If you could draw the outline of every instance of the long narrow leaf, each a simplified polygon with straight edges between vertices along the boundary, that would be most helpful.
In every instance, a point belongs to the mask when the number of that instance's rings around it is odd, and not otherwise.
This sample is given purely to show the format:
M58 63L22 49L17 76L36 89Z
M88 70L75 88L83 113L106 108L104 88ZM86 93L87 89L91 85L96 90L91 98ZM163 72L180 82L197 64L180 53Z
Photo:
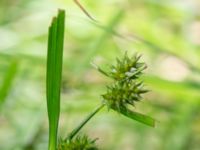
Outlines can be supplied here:
M156 126L155 125L155 120L152 118L148 116L141 114L140 113L128 110L123 110L125 111L121 111L120 113L127 117L142 123L152 127Z
M60 110L60 89L61 85L62 67L63 48L64 36L64 29L65 15L65 11L63 10L59 10L58 16L53 18L51 26L49 28L48 46L47 63L47 77L46 82L47 100L47 104L49 123L49 150L55 150L57 145L57 134L59 118Z

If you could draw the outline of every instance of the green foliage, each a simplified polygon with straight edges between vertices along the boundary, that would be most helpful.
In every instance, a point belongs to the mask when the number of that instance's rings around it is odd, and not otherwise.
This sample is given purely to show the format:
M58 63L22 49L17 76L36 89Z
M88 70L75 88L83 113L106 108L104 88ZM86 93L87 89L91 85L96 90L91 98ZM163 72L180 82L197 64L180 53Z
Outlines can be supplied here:
M75 139L71 140L64 140L60 139L59 141L57 150L98 150L98 149L95 143L96 139L94 140L92 140L85 135L83 136L77 136Z
M18 62L15 60L11 62L5 75L3 82L0 87L0 108L1 106L5 100L12 86L12 84L16 76L16 75L18 68Z
M69 135L66 139L67 140L72 140L72 139L86 124L89 120L93 117L106 105L110 110L110 108L132 119L133 119L150 126L154 126L156 122L152 118L136 112L131 111L128 106L129 105L134 106L135 102L140 101L142 98L141 94L143 94L147 92L147 90L143 88L143 82L139 80L139 78L146 66L144 63L139 62L139 60L140 56L135 56L131 58L128 57L126 52L124 56L122 59L123 60L117 59L117 65L115 66L111 66L112 71L108 72L107 72L103 70L99 67L95 66L100 72L107 76L112 78L115 82L107 87L107 93L106 93L102 95L103 99L103 103L87 116Z
M61 132L71 132L65 129L72 129L76 121L79 122L81 117L94 108L97 102L98 95L102 93L107 79L102 77L95 73L89 67L89 61L94 60L101 63L102 59L112 61L114 57L122 54L126 50L131 53L138 52L144 54L149 66L148 73L143 76L144 82L152 92L148 94L148 102L135 103L137 109L130 106L132 114L134 109L143 112L150 112L159 122L157 127L152 129L142 125L125 120L126 118L107 116L107 111L103 111L93 120L93 124L84 127L84 133L91 129L93 134L97 134L100 132L94 130L102 126L110 129L113 123L115 124L108 134L106 129L100 133L102 138L109 134L109 140L102 139L103 143L102 145L105 149L118 150L124 149L147 150L199 150L200 132L200 123L199 118L200 114L199 99L200 95L199 88L200 83L199 72L200 56L198 35L199 27L199 1L188 1L175 0L171 1L139 0L120 1L112 0L104 1L100 0L95 1L89 0L80 2L86 9L98 22L91 21L79 10L72 1L63 0L61 1L44 1L36 0L32 1L22 0L0 0L0 79L0 87L3 86L11 61L17 57L20 63L20 67L12 80L2 104L9 100L7 104L1 106L0 125L0 150L26 149L47 150L46 135L47 126L44 122L46 115L46 111L44 108L44 101L45 93L43 88L45 76L44 72L46 65L46 56L45 45L47 36L46 27L53 12L59 7L65 7L68 12L69 19L67 27L69 34L66 45L67 55L65 55L64 64L63 85L64 89L62 95L64 101L62 103L63 118L62 123L70 123L59 128ZM178 64L182 69L174 69ZM169 58L174 58L169 62L165 62ZM70 122L67 120L70 113ZM14 83L17 78L17 84Z
M49 122L49 150L54 150L56 149L58 124L59 119L60 107L60 90L61 86L62 66L63 48L64 32L65 12L64 10L59 10L58 16L53 18L52 24L49 28L48 50L47 63L47 78L46 82L47 98L47 103Z

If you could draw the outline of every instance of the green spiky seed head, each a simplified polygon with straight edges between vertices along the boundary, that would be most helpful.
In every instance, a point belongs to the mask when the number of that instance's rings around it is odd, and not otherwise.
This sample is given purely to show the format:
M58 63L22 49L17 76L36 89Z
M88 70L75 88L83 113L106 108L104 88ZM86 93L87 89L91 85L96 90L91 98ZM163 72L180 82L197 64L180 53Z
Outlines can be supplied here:
M83 136L77 136L75 139L71 140L64 140L60 139L59 141L57 150L98 150L98 149L95 143L96 142L96 138L95 140L93 140L89 138L85 135Z
M136 79L141 75L143 70L146 68L146 64L141 62L139 62L141 55L134 55L134 56L130 58L126 55L128 54L126 52L124 56L121 60L117 58L116 60L117 62L115 66L111 66L110 69L109 73L108 73L110 77L116 80L132 79Z
M142 98L142 94L149 92L147 90L143 88L143 84L144 83L133 80L126 80L122 81L119 81L113 84L114 85L107 86L107 92L101 96L103 97L105 103L107 104L108 108L111 108L118 111L119 112L121 112L121 110L127 109L128 105L130 105L134 106L135 102L140 101Z
M117 59L116 65L110 66L110 70L106 71L94 64L92 64L97 70L106 76L111 78L114 80L111 84L107 86L107 90L106 93L102 94L102 96L103 104L107 105L108 109L112 109L129 118L153 127L155 126L155 120L152 118L143 114L134 111L128 106L134 106L136 102L141 100L142 98L142 94L149 92L143 87L143 83L140 78L142 74L144 69L146 68L146 64L142 62L140 62L140 59L141 55L135 55L132 57L128 57L127 53L125 53L124 57L120 58L122 59Z
M129 105L130 105L134 106L135 102L140 101L142 98L142 94L146 93L147 91L148 90L144 89L143 83L140 79L140 75L141 76L143 71L146 67L146 63L140 62L140 59L141 55L135 55L129 58L126 52L125 55L120 59L116 58L116 65L111 66L109 71L105 71L98 67L97 69L102 73L107 76L113 79L114 81L112 84L107 86L107 90L105 94L102 95L105 104L107 105L109 109L111 108L119 112L126 110L127 110Z

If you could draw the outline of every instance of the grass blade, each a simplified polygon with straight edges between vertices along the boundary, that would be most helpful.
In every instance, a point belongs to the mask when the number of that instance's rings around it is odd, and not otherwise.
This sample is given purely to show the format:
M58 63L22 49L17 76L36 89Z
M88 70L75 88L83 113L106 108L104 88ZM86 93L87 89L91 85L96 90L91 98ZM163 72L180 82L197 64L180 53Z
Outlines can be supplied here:
M55 150L57 145L57 134L59 118L60 110L60 89L61 85L62 67L63 50L64 34L65 10L59 10L58 15L58 16L53 18L51 26L49 28L48 44L47 65L47 75L46 84L47 104L49 123L49 150Z

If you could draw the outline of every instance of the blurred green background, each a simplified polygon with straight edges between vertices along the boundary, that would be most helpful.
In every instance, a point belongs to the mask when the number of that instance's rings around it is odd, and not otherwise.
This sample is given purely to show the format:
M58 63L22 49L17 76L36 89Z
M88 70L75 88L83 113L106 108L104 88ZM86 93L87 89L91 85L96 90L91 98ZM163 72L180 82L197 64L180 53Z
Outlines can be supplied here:
M142 60L148 63L148 67L143 78L147 88L151 90L144 98L142 102L136 105L136 111L149 115L157 120L156 127L152 128L131 120L111 111L105 109L89 122L89 124L81 131L93 138L98 138L97 143L102 150L200 150L200 11L200 0L84 0L80 1L87 10L98 22L91 21L77 6L72 0L0 0L0 150L46 150L48 141L48 128L45 89L45 74L47 46L47 34L49 25L58 8L66 9L66 27L62 90L61 114L59 136L65 136L90 112L100 103L100 95L106 90L105 86L110 80L96 71L89 63L93 62L104 67L113 62L127 50L130 55L136 52L143 55Z

